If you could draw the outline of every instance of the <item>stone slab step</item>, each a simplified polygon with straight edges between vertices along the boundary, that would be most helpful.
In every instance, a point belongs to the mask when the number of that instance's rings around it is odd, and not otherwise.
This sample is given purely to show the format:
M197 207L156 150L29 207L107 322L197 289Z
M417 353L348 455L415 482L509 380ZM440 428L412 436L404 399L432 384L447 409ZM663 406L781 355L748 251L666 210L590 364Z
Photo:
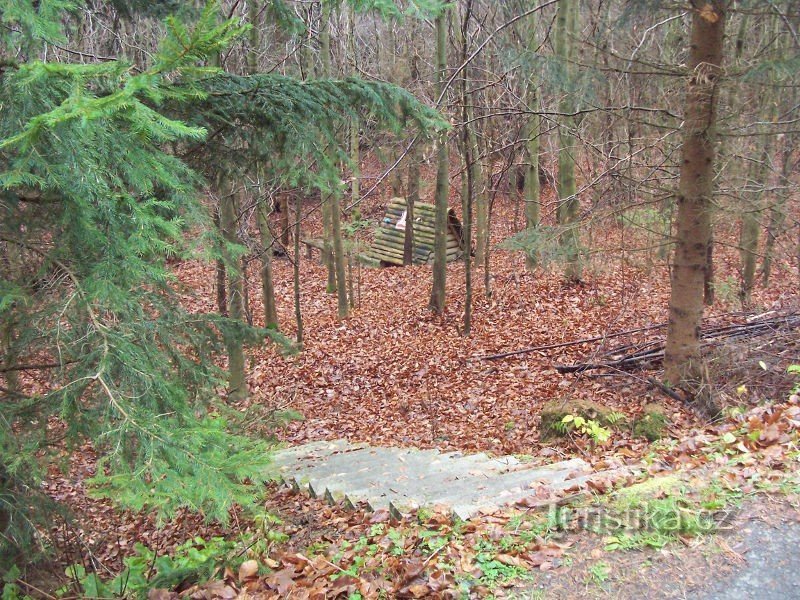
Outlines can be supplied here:
M455 504L469 503L483 497L494 497L501 493L520 490L532 490L531 485L540 482L547 484L563 481L572 476L578 476L587 472L590 468L586 462L580 459L573 459L544 467L531 465L511 471L493 473L488 476L467 477L438 486L408 486L398 491L395 506L401 511L420 506L437 504L451 506Z
M332 502L344 500L352 506L364 501L373 510L388 509L398 515L423 506L443 505L450 507L456 516L466 519L480 512L495 510L535 494L540 485L550 489L547 493L584 484L595 476L587 462L577 458L548 465L534 465L521 462L513 456L492 458L483 453L465 455L459 452L442 453L434 449L375 447L338 440L308 444L279 451L274 460L275 469L287 484Z
M277 450L273 456L271 465L274 469L279 470L284 467L296 464L300 461L319 461L341 452L357 450L369 446L364 443L358 443L354 444L341 439L340 440L322 441Z
M535 497L537 490L532 488L500 491L497 495L481 497L470 503L452 503L452 512L462 520L466 520L481 513L490 513L506 506L510 506L527 498ZM632 470L625 468L621 468L585 474L561 481L556 481L546 485L546 491L557 493L561 491L576 488L576 494L588 493L587 484L592 481L611 477L615 478L630 474ZM558 500L552 497L543 497L540 503L541 507L551 505Z
M513 467L519 462L511 456L511 460L493 459L484 454L454 457L441 457L437 460L425 461L409 461L397 464L390 468L379 473L373 472L360 472L358 476L334 478L323 482L332 496L337 499L343 495L348 496L352 501L356 501L376 487L389 488L394 494L403 493L403 490L422 490L449 485L462 479L474 477L488 477L490 473L499 472Z

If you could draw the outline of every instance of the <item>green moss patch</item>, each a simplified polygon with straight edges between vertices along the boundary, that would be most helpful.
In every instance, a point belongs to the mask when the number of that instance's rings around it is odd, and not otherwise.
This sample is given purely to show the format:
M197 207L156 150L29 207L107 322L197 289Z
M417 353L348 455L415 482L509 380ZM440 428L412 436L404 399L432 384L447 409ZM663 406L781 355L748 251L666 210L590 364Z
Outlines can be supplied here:
M589 400L570 398L562 398L547 402L541 410L541 439L564 436L567 431L563 425L563 420L565 416L569 415L582 417L587 420L592 420L603 426L616 425L620 421L613 416L618 414L603 406Z
M664 408L660 404L650 403L645 406L641 415L634 420L633 427L633 434L638 437L643 437L652 442L662 438L665 436L669 421Z

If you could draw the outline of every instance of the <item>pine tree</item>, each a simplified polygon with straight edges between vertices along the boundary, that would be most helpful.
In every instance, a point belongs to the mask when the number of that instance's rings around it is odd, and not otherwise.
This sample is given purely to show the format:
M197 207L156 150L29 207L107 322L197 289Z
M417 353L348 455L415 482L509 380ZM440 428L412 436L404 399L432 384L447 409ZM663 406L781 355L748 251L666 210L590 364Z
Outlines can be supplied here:
M237 434L239 415L220 402L217 391L225 375L215 364L228 340L257 343L267 332L223 316L190 314L181 305L183 290L166 264L169 259L218 258L222 247L230 269L245 249L219 237L199 193L209 182L264 164L272 176L297 184L329 189L339 180L335 160L347 153L335 143L338 128L356 114L398 131L411 120L424 129L444 126L438 115L398 88L356 80L303 82L275 75L234 76L206 66L211 58L244 32L232 21L219 22L217 6L210 4L191 26L174 17L165 20L166 36L150 64L136 70L123 60L76 64L4 59L0 73L0 320L3 348L0 388L0 527L4 546L21 547L35 532L34 524L42 515L34 501L52 440L47 425L52 417L64 424L67 444L92 443L100 458L93 484L96 491L135 509L147 507L165 516L184 506L224 522L231 504L252 501L254 484L268 477L269 445ZM11 56L10 48L24 48L32 58L43 41L61 40L62 11L74 2L16 0L2 12L4 56ZM32 375L48 384L35 387L8 373ZM310 157L319 166L314 171L297 167Z

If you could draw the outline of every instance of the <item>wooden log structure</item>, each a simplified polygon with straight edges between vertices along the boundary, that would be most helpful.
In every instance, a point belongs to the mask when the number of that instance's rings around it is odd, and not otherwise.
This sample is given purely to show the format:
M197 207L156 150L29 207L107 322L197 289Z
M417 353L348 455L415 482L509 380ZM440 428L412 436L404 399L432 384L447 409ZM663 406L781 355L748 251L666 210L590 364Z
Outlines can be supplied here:
M368 254L375 259L380 261L383 266L392 265L402 266L404 253L406 204L405 198L393 198L389 203L384 217L377 232L372 246ZM413 229L414 241L413 264L432 264L435 233L435 208L432 204L415 203ZM462 257L465 250L462 226L452 209L448 209L447 249L447 262L455 261Z

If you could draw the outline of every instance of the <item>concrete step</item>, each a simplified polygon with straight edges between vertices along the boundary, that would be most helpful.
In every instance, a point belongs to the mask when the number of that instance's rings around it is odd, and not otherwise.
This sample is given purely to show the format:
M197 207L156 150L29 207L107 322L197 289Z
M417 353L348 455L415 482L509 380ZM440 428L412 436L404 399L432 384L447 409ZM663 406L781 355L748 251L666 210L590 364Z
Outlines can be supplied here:
M588 463L578 458L547 465L539 466L523 463L513 456L492 458L483 453L466 455L458 452L441 453L436 449L424 450L409 448L375 447L335 440L310 444L278 451L273 464L285 482L318 497L324 497L331 502L343 500L352 505L365 501L372 510L388 509L398 514L423 506L442 505L449 506L457 516L465 519L477 513L498 508L534 494L538 486L549 486L550 490L567 489L573 485L584 483L592 476Z
M395 473L405 465L415 468L425 464L434 464L441 458L437 451L416 451L412 449L401 449L374 447L330 456L324 461L312 466L308 463L301 462L284 470L283 474L284 478L292 478L300 487L310 486L315 493L323 492L327 486L335 489L341 485L349 486L360 485L362 481L390 481Z
M366 471L355 477L345 477L328 480L325 485L333 498L337 499L345 495L355 502L376 487L384 487L390 489L393 495L406 494L411 490L421 490L450 484L455 481L466 478L483 476L511 468L517 464L516 459L507 460L490 458L483 454L455 457L440 457L431 461L419 460L406 461L382 472Z
M532 484L536 482L551 483L563 481L573 474L583 474L590 466L579 458L543 467L532 466L526 467L519 467L515 470L468 476L456 480L443 482L443 485L410 487L397 493L396 508L401 511L420 506L436 504L450 506L458 504L470 504L483 497L494 497L501 493L525 489L530 490Z
M342 439L337 440L314 442L307 444L276 450L272 458L271 466L278 470L303 460L310 461L317 461L338 453L360 449L368 446L367 444L361 443L354 444Z
M493 512L503 507L513 505L520 501L533 496L536 492L536 488L521 489L503 490L496 495L480 497L473 501L466 503L452 503L452 513L464 521L478 514ZM591 481L610 477L615 478L631 474L631 469L621 468L592 473L588 473L580 476L560 481L555 481L547 485L547 491L553 492L555 497L557 492L577 487L576 493L588 493L587 485ZM551 506L558 498L544 496L538 505L542 507Z

